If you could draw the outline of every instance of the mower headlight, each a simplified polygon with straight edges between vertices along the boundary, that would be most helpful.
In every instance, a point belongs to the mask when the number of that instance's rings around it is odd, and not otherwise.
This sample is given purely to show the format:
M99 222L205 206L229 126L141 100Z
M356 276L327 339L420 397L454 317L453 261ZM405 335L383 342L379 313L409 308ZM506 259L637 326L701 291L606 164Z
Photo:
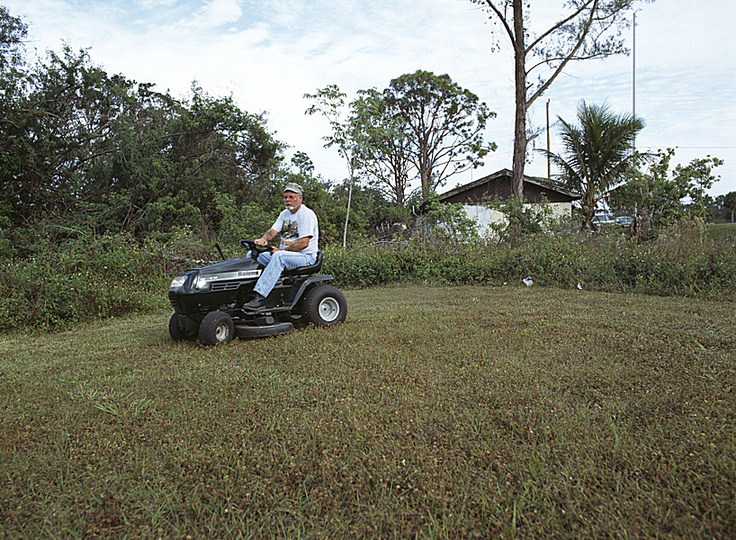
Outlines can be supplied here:
M216 276L198 276L193 282L194 289L199 291L206 290L208 287L210 282L218 278Z
M173 290L180 289L185 283L187 278L186 274L182 276L178 276L173 279L170 285L169 290Z

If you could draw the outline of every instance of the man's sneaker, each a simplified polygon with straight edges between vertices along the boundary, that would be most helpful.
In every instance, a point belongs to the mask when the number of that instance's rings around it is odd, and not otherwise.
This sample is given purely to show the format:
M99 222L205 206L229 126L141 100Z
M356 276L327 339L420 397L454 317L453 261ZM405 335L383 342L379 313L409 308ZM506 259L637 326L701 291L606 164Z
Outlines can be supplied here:
M244 305L243 308L244 310L251 311L259 310L265 306L266 298L259 294L260 293L255 293L254 298Z

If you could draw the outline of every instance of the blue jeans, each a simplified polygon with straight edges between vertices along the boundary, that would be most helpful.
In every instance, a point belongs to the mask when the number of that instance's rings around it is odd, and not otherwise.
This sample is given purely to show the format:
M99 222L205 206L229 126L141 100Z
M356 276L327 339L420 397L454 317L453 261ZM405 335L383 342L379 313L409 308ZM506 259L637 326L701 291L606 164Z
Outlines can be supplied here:
M317 261L314 255L297 252L280 250L273 253L273 254L266 252L259 254L257 261L265 267L253 290L265 297L267 297L276 284L283 270L286 269L291 270L303 266L313 265ZM249 251L247 256L251 256Z

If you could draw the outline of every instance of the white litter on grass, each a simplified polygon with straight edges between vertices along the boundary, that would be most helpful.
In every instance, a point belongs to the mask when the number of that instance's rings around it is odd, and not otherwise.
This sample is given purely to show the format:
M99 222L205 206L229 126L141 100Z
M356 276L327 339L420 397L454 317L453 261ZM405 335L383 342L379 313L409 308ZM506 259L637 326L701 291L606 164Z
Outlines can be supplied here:
M579 283L578 282L577 287L580 291L581 290L583 289L582 285Z
M528 277L522 280L522 281L525 285L529 287L533 285L533 280L530 278L532 277Z

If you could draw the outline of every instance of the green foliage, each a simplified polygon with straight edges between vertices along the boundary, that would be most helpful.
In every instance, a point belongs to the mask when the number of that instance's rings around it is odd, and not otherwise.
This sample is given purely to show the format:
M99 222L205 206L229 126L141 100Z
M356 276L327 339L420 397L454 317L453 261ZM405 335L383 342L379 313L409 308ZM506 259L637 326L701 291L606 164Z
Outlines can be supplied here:
M446 74L438 75L421 69L412 74L406 74L392 80L389 86L383 93L383 106L386 110L382 116L384 123L390 122L388 132L397 131L397 135L391 135L397 146L401 140L399 157L407 161L416 172L421 184L422 201L426 201L451 175L483 165L483 158L491 151L496 149L496 143L485 143L483 135L488 120L496 116L474 93L461 87ZM389 151L389 159L397 157L397 153ZM399 123L393 123L398 117Z
M721 178L713 174L712 169L723 164L723 160L713 157L692 160L687 166L678 165L670 172L670 163L675 154L674 148L656 153L647 173L638 172L633 173L626 183L608 193L608 201L611 206L632 215L638 210L646 211L649 215L651 224L655 229L665 229L684 216L705 218L712 201L705 191ZM683 203L684 198L689 198L690 202L686 207Z
M252 239L259 238L275 220L275 213L266 211L261 205L250 203L240 206L235 203L234 197L226 194L218 194L216 202L217 222L217 229L212 231L213 235L217 237L222 244L237 246L242 239Z
M120 75L110 75L92 63L86 51L76 52L66 45L60 54L49 51L46 59L29 69L17 53L11 64L5 54L15 46L22 29L4 11L0 13L0 49L2 53L0 105L3 116L0 131L0 226L9 228L33 226L41 221L100 233L128 231L141 240L151 233L165 238L175 229L187 226L207 234L218 232L222 195L230 197L237 206L262 199L272 187L273 172L279 167L284 145L273 138L266 126L264 116L242 112L230 98L213 98L193 84L190 101L181 101L152 90L152 84L138 84Z
M561 155L542 150L560 170L560 179L564 186L581 194L582 218L581 229L593 230L597 228L592 220L598 203L604 198L608 191L624 180L636 164L637 154L631 150L637 134L644 126L643 120L629 115L614 115L606 106L588 105L583 101L579 105L577 114L579 125L573 125L559 118L562 128L561 133L564 149Z
M165 305L166 286L172 274L183 266L161 244L151 241L141 244L124 235L107 235L91 238L68 239L60 245L47 236L38 235L33 256L22 260L4 259L0 260L5 278L0 285L0 330L31 327L49 330L69 327L81 321L119 316L129 313L159 309Z
M348 118L349 112L345 100L346 96L337 85L329 85L313 94L304 94L305 98L310 100L314 103L305 111L309 115L319 114L328 119L332 134L324 137L325 148L336 147L339 155L346 161L348 174L347 179L347 196L344 215L343 235L342 239L343 247L347 246L348 230L351 225L350 214L352 210L352 194L358 179L358 171L361 167L364 154L362 149L368 143L367 134Z
M652 242L641 245L618 233L583 236L575 234L542 234L519 236L514 242L486 245L477 240L462 243L434 236L432 241L369 245L348 250L331 244L323 247L325 253L324 272L333 275L340 286L368 287L398 283L517 285L527 277L542 286L665 295L736 299L736 236L731 232L710 233L701 218L680 221ZM126 235L85 235L81 231L29 230L26 244L17 248L24 258L6 256L0 260L6 278L0 286L0 330L29 327L45 329L67 328L81 321L155 309L166 306L166 286L172 277L196 260L216 259L212 239L203 238L184 226L163 243L152 238L142 243ZM251 237L264 218L257 206L251 219L231 206L220 240L227 257L238 254L240 237Z
M0 6L0 72L6 73L10 73L10 69L22 63L22 57L21 53L24 41L27 35L27 26L20 18L12 16L5 6Z
M421 206L422 212L416 220L417 224L412 242L425 247L429 246L439 246L444 249L480 241L476 222L467 216L463 209L463 205L459 203L440 203L437 195L431 195L426 203Z
M501 241L514 241L520 236L541 233L550 223L550 218L553 213L544 196L541 203L533 204L527 204L524 198L513 195L504 200L494 199L486 203L486 207L504 214L506 222L492 223L491 227Z
M410 177L412 165L409 159L409 141L402 129L404 121L384 98L384 94L374 88L367 90L358 90L359 98L352 102L351 123L367 137L368 143L361 148L362 157L361 172L370 184L379 190L390 200L400 207L405 205L412 178Z
M716 196L715 204L717 205L717 209L722 213L722 217L726 219L731 223L736 222L736 190L723 195Z
M707 210L713 199L707 194L707 190L720 180L720 176L715 176L711 170L724 164L723 160L715 157L708 156L705 158L698 158L694 159L686 166L679 164L675 167L673 174L674 178L677 183L688 187L688 195L691 200L688 206L691 215L704 218L707 216Z
M636 292L648 294L730 298L736 300L736 246L733 236L706 234L702 220L679 224L653 242L641 246L625 236L615 233L581 237L577 234L531 235L519 237L513 242L490 246L474 243L449 249L438 247L430 249L410 244L398 246L376 245L353 251L334 249L326 251L325 271L333 274L341 284L352 286L371 286L394 282L424 282L442 284L518 284L527 277L531 277L535 284L544 286L587 289L616 292Z

